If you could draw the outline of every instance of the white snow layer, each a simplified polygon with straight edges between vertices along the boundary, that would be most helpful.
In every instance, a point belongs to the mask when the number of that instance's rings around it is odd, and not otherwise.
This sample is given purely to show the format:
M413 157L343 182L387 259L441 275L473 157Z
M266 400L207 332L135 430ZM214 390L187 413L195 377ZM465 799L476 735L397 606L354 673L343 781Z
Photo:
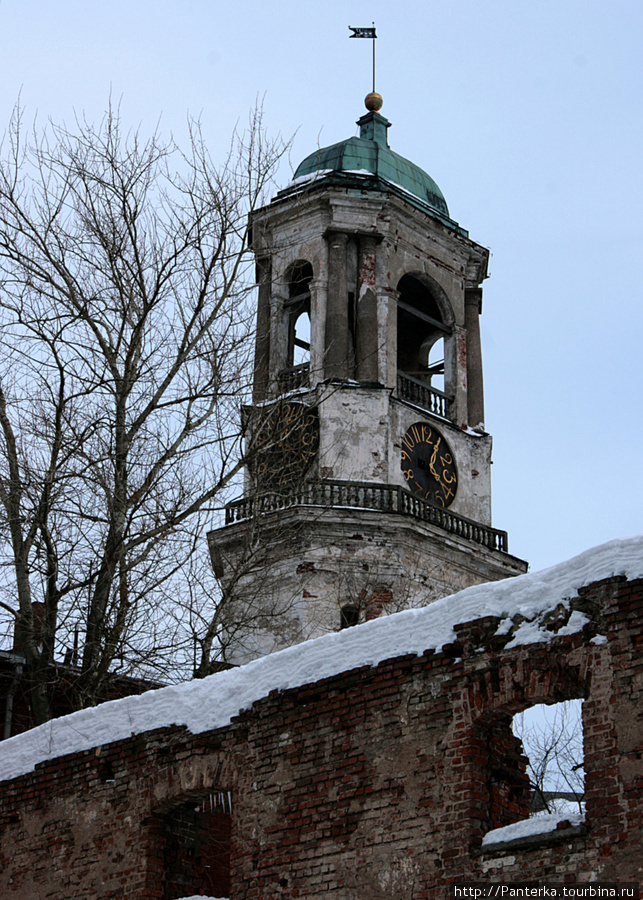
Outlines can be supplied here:
M411 653L421 655L426 650L438 650L455 639L454 625L486 616L501 617L498 633L510 633L512 617L521 616L509 647L552 640L552 632L540 626L541 616L577 595L578 588L614 575L624 575L630 580L643 576L643 536L610 542L551 568L497 582L473 586L422 608L408 610L293 646L235 669L223 671L209 677L105 703L55 720L0 743L0 780L7 780L31 771L41 761L92 748L164 726L184 725L194 734L228 725L232 718L272 691L293 688L363 666L374 666L384 660ZM558 635L580 630L587 619L580 613L575 611Z
M483 837L482 847L492 844L503 843L521 838L548 833L557 829L558 823L568 821L570 826L576 826L584 823L584 815L578 812L565 814L555 813L535 816L489 832Z
M227 898L213 898L207 897L200 895L194 895L190 897L182 898L180 900L227 900Z

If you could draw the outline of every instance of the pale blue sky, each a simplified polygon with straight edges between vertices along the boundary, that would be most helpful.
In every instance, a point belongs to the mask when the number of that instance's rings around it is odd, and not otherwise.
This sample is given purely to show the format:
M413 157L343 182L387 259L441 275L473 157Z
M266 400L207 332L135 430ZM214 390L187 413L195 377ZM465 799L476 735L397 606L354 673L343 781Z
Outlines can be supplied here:
M541 569L602 541L643 531L641 443L642 240L641 235L643 118L641 114L643 4L629 0L538 0L452 0L448 3L387 2L244 2L84 0L0 0L0 124L4 128L20 91L27 117L72 122L74 111L98 120L112 91L128 122L183 135L187 110L200 115L214 158L223 157L234 123L244 121L257 96L265 96L267 129L294 137L293 166L316 147L353 135L371 80L371 43L348 40L348 25L377 25L378 89L384 96L383 114L391 120L390 146L427 170L445 194L452 216L493 253L482 312L488 428L494 437L494 525L509 530L510 550Z

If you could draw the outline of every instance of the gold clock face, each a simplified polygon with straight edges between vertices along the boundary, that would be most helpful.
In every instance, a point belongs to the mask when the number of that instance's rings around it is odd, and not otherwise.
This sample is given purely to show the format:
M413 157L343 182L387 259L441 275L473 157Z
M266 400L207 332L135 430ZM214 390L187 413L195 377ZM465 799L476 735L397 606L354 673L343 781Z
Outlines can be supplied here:
M445 508L454 501L457 489L457 473L453 451L442 434L434 427L424 422L417 422L408 429L402 439L401 466L409 490L427 500Z
M255 435L257 451L252 469L259 487L264 490L281 492L297 490L310 467L317 453L319 445L319 419L317 409L301 403L291 402L278 402L267 410Z

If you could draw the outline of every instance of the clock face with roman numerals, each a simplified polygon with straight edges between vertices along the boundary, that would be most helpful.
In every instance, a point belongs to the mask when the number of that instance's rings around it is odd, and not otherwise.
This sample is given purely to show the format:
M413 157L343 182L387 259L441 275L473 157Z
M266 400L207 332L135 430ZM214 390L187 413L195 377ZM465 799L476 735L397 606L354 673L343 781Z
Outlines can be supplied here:
M423 422L417 422L408 429L402 439L401 468L409 490L415 494L439 506L446 508L454 501L457 489L457 473L453 451L442 434L433 426Z

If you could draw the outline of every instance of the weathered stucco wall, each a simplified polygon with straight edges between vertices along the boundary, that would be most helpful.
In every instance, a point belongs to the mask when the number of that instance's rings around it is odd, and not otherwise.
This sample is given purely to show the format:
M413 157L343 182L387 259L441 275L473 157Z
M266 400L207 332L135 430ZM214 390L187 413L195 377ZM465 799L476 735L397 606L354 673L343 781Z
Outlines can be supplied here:
M211 540L227 571L236 575L225 615L231 623L227 660L238 664L339 629L342 606L351 605L359 611L359 622L405 609L423 606L475 584L500 580L523 573L526 564L507 553L489 550L484 546L446 532L428 522L391 513L346 508L294 507L263 515L251 528L243 523L229 527L224 533L214 532ZM245 562L239 563L246 547L253 547ZM240 621L246 623L242 631L234 626Z
M492 440L490 435L465 434L448 421L432 418L416 407L392 396L391 390L367 388L356 384L317 388L316 392L306 397L306 402L319 408L320 426L320 448L312 473L318 477L357 481L370 481L393 484L408 488L401 466L402 438L409 427L419 421L428 423L442 433L452 447L457 461L459 482L463 485L450 506L451 511L486 525L491 525L491 480L490 473Z
M3 784L0 811L0 893L4 897L68 900L75 898L174 898L217 888L229 877L229 896L235 900L325 897L359 900L445 898L453 881L553 882L640 881L643 874L643 737L641 723L643 680L642 582L616 577L582 588L569 605L556 607L547 618L551 641L509 648L513 631L499 635L497 617L480 618L457 627L457 639L437 653L399 657L265 697L221 729L196 735L172 726L39 764L34 772ZM527 815L525 761L511 732L511 716L532 704L583 697L587 814L585 826L559 830L534 842L481 848L484 833ZM567 634L570 609L581 610L588 620L582 631Z

